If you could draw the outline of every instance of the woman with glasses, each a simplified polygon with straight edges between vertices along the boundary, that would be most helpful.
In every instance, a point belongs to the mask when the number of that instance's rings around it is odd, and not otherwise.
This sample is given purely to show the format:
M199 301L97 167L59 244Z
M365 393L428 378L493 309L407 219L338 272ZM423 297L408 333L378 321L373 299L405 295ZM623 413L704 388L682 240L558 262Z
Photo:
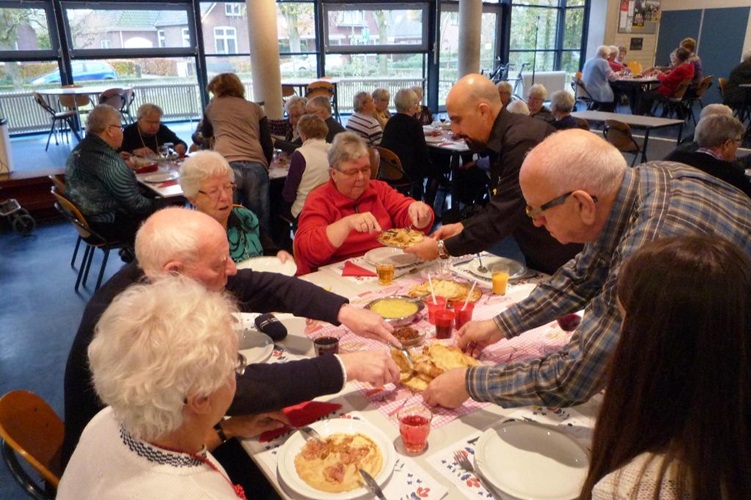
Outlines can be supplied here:
M259 224L259 220L255 213L240 205L233 205L233 192L235 185L235 172L220 153L209 151L201 151L188 158L181 167L179 181L184 195L196 209L210 216L219 222L226 230L230 248L230 255L234 262L238 263L254 257L265 255L276 255L282 263L293 258L287 251L278 250L272 240Z
M337 135L328 154L330 178L327 183L315 189L309 194L299 218L298 230L293 241L299 275L315 271L320 266L362 255L368 251L382 245L375 239L383 230L411 226L415 229L427 232L431 227L434 217L432 209L426 204L402 195L384 182L370 179L371 173L370 156L366 142L354 133L346 132Z
M242 488L233 485L225 470L208 450L219 445L230 431L224 416L235 394L236 376L244 370L244 360L237 353L238 338L233 328L235 307L226 295L209 291L198 282L180 276L169 276L148 284L136 284L117 296L99 320L94 338L88 350L94 388L107 407L97 414L87 426L61 480L57 494L58 499L101 498L133 498L230 499L245 498ZM237 432L246 438L283 425L280 413L252 416Z

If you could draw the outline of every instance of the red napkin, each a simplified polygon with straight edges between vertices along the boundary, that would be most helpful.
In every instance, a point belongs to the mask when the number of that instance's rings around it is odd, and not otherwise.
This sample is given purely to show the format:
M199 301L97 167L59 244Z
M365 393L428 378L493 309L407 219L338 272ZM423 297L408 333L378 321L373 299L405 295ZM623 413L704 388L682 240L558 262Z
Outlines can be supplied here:
M341 408L342 404L311 401L306 402L284 408L283 411L288 418L292 426L299 427L307 425ZM292 431L288 425L279 429L263 432L259 438L260 442L267 442Z
M158 185L159 188L163 188L171 186L176 185L178 184L178 180L174 179L172 180L166 181Z
M369 270L355 264L349 261L346 261L342 272L342 276L378 276L375 272Z
M155 163L144 167L142 167L136 170L136 173L141 174L149 173L154 172L158 170L158 166L157 163Z

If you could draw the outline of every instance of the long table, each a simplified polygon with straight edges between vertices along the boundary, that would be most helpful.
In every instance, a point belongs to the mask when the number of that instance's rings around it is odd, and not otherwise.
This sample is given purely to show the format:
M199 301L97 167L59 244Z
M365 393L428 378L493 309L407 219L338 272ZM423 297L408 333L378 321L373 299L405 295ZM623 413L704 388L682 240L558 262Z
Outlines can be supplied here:
M609 120L616 120L627 124L632 127L644 130L644 136L641 159L643 163L647 161L647 150L650 130L678 126L677 145L681 142L684 120L645 116L597 111L587 111L579 111L571 113L573 117L583 118L589 121L602 122Z
M469 152L469 148L463 140L454 140L450 129L444 127L440 127L441 136L436 136L426 135L426 142L427 146L446 153L450 155L451 189L451 202L447 208L452 208L458 199L457 194L458 189L457 178L457 174L458 170L461 166L461 155ZM424 131L435 130L430 126L423 126Z
M492 404L469 401L457 410L436 409L426 452L415 457L403 454L395 413L407 398L411 404L420 402L422 397L400 387L386 386L379 389L350 381L340 393L321 398L317 400L342 404L341 408L325 419L348 418L360 419L384 432L393 443L397 458L397 465L383 489L386 497L393 499L423 494L430 498L464 499L469 498L485 498L483 486L458 468L452 457L453 452L459 450L474 453L478 438L485 430L508 419L531 420L567 432L583 445L588 446L600 399L598 395L589 402L573 408L560 410L537 407L505 408ZM374 298L405 293L413 284L425 280L428 272L437 272L436 263L419 263L401 272L392 284L383 288L374 277L342 277L343 263L335 263L301 278L348 297L353 305L360 307ZM389 348L378 342L357 337L345 328L316 322L303 322L298 320L290 330L287 339L278 343L271 362L279 362L278 358L295 359L312 355L311 339L324 335L340 336L340 352ZM552 322L511 340L503 340L481 360L487 363L500 363L542 355L561 346L570 338ZM287 434L267 443L256 439L243 440L242 445L283 498L301 498L277 473L279 449L291 435ZM490 295L489 284L482 283L483 297L476 303L474 319L488 319L501 310L526 296L535 285L528 282L510 284L506 297ZM361 257L352 261L364 267L369 266ZM424 319L413 325L420 329L428 325Z

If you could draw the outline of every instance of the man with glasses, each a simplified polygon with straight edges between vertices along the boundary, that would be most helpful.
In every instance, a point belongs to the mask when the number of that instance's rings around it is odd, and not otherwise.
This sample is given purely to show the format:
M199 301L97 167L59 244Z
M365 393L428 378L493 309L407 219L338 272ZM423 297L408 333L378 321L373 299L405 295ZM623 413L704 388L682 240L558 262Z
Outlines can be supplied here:
M120 240L131 246L140 223L157 208L157 201L143 196L139 190L137 181L134 173L117 152L123 140L119 111L108 105L98 105L89 114L87 120L87 135L69 155L66 165L66 196L78 206L92 228L107 240Z
M700 234L727 239L751 256L751 200L737 189L696 169L672 162L649 162L630 170L621 153L599 136L583 130L571 129L550 136L527 156L520 172L520 185L528 206L526 212L536 225L544 228L561 243L577 242L585 244L583 251L535 289L530 296L490 320L470 322L459 331L458 346L476 357L487 346L545 324L559 317L586 308L582 321L568 343L558 351L539 358L465 370L453 370L433 380L423 395L428 403L451 407L460 406L469 396L478 401L491 401L505 407L536 405L563 407L585 402L603 388L605 369L619 338L622 319L618 309L616 283L622 264L644 243L666 237Z
M451 90L446 101L454 138L464 140L471 151L488 153L490 160L492 199L486 208L463 222L444 225L429 238L405 251L426 260L481 252L512 235L530 268L551 274L579 252L581 245L561 245L541 228L536 227L524 212L525 205L519 185L519 169L526 153L555 130L548 123L521 115L508 112L502 105L497 89L487 77L477 74L464 76Z
M164 111L158 106L150 103L145 103L138 108L136 123L126 126L123 132L123 140L120 148L125 158L134 155L148 158L157 156L160 152L160 147L166 144L172 144L175 152L182 157L187 151L187 145L171 130L160 121Z

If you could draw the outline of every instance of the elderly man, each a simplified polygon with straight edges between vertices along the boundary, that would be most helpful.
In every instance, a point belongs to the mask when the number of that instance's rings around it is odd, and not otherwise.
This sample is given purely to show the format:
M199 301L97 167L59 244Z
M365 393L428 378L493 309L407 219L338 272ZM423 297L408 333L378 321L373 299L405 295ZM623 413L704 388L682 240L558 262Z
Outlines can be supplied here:
M300 96L293 96L285 103L285 110L288 116L287 127L284 139L279 139L274 142L274 147L290 153L302 145L302 140L298 134L297 125L299 120L306 112L306 107L307 99Z
M379 145L382 138L383 129L378 120L374 117L375 109L374 101L372 96L366 92L357 92L353 99L353 104L354 114L347 120L346 129L363 137L369 146Z
M710 115L699 120L695 132L695 138L698 148L694 151L673 151L664 159L693 166L734 186L751 196L751 181L745 174L744 170L737 164L736 153L741 143L745 128L739 120L732 116L718 115Z
M595 56L585 62L582 72L582 80L586 87L587 92L595 102L595 109L608 112L614 111L616 104L614 92L610 83L616 80L617 76L610 66L608 60L610 52L609 46L598 46Z
M154 211L157 205L154 199L147 198L140 193L135 175L117 151L123 140L123 133L120 122L120 113L109 105L98 105L89 114L87 120L87 135L69 155L66 165L66 194L79 208L93 229L106 238L114 240L122 240L131 244L140 223Z
M459 331L458 346L476 356L487 346L545 324L560 316L587 307L582 322L568 343L558 351L541 358L448 372L435 379L423 394L428 404L457 407L469 397L479 401L491 401L507 407L535 404L560 407L584 402L603 388L605 367L619 339L621 318L616 297L616 282L623 263L646 242L665 237L700 234L725 238L751 255L751 200L732 186L695 169L671 162L652 162L630 169L617 149L595 134L581 130L565 130L550 136L527 156L520 172L520 185L527 203L527 213L537 226L544 226L559 242L585 242L584 250L548 280L540 284L527 298L490 320L468 323Z
M167 208L156 213L145 222L136 239L136 263L128 264L94 294L86 308L67 361L65 376L65 414L66 430L63 451L63 462L69 458L85 425L103 407L90 386L91 375L85 355L98 319L114 297L133 283L154 279L165 274L181 274L201 282L210 290L220 291L225 289L237 298L241 310L258 312L283 311L346 326L359 335L378 338L394 344L399 342L389 333L394 329L372 312L350 306L345 299L304 281L274 273L254 272L250 270L238 271L229 256L229 245L223 227L208 215L195 211L178 208ZM250 365L245 374L237 380L237 392L229 413L233 415L265 412L341 390L346 381L354 379L381 385L398 379L398 369L385 350L320 357L288 363ZM223 434L233 437L234 429L231 419L222 423Z
M483 211L461 223L443 225L432 237L404 251L428 260L480 252L509 236L513 235L530 268L552 273L581 250L579 245L561 245L541 228L535 226L524 213L525 204L519 185L519 169L527 152L555 130L547 123L519 114L513 114L504 109L494 84L487 77L477 74L464 76L449 92L446 102L454 137L464 139L471 151L487 152L490 158L491 183L494 193L492 200Z
M326 143L332 143L334 138L337 134L345 131L345 129L332 115L332 111L330 98L326 96L321 95L312 98L306 103L305 110L306 114L315 114L324 120L325 123L328 128L328 132L325 138Z
M164 112L160 107L154 104L147 103L140 106L137 113L137 122L126 127L123 132L123 140L120 149L126 160L131 154L143 157L152 157L158 154L160 146L171 143L176 153L182 156L187 152L187 145L172 131L160 122Z
M382 128L385 128L386 122L391 118L391 114L388 108L390 103L390 93L388 89L382 88L377 88L372 93L375 109L373 115L378 121Z
M576 119L571 114L575 104L574 97L570 92L563 90L555 91L551 96L551 112L555 120L550 124L558 130L563 130L571 128L577 128L579 125Z

